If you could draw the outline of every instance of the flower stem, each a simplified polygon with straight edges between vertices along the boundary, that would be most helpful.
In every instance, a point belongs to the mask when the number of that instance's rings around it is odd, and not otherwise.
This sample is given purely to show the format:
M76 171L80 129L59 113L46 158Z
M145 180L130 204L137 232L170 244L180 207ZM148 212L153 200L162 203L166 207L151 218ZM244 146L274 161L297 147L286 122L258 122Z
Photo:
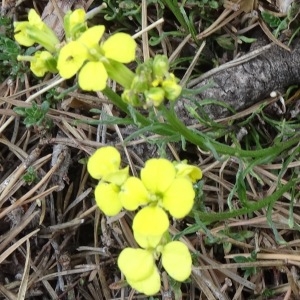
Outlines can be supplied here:
M299 179L292 179L286 184L281 187L275 192L271 195L248 206L236 210L217 213L215 214L211 213L207 213L196 211L195 213L199 216L200 220L204 222L209 224L218 221L220 221L236 217L242 215L251 213L255 211L257 211L267 206L274 204L282 195L290 190L294 185L300 181Z
M149 128L149 131L164 136L169 136L174 135L174 130L167 124L161 124L159 123L157 124L152 120L144 116L132 107L133 108L129 109L130 106L126 104L118 94L114 92L111 88L107 87L102 91L102 93L109 98L112 103L129 116L136 119L135 123L137 126L145 128L145 127Z
M133 80L135 74L127 67L122 63L116 62L118 61L109 60L109 62L103 62L104 64L109 77L114 80L121 85L126 89L129 89Z
M242 158L249 157L261 159L273 157L277 156L283 151L300 142L300 138L299 133L292 138L283 142L267 148L258 150L244 150L236 148L223 144L212 139L206 135L201 132L192 130L179 120L174 111L174 108L169 109L163 108L164 115L167 119L172 128L180 134L187 140L197 145L206 151L210 150L218 153L219 154L229 155Z

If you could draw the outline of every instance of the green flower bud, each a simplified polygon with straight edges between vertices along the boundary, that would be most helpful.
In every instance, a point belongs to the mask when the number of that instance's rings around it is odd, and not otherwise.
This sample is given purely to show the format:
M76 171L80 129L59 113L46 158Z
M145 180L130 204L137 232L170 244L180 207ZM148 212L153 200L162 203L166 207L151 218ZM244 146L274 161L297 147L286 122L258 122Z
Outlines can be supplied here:
M154 106L156 107L160 105L163 101L165 97L165 93L163 89L159 87L153 87L144 93L146 99L146 103L147 107Z
M168 72L169 68L169 64L168 59L165 55L157 55L154 57L153 64L153 73L155 77L161 78L165 76Z
M87 28L85 20L86 12L82 9L77 9L74 11L68 11L64 17L64 26L65 34L67 39L72 39L74 40L78 38L82 32L84 32Z
M140 75L136 75L133 80L131 84L131 89L133 90L137 93L143 93L144 91L148 90L150 86L149 87L149 82L147 77L142 74Z
M124 102L129 104L133 106L141 106L141 102L139 97L134 91L130 89L125 89L121 96L121 97Z
M139 65L138 66L136 69L136 74L139 75L144 74L148 74L149 78L153 77L152 76L152 71L153 59L150 59L148 60L143 63Z
M54 73L57 72L56 65L56 61L50 52L46 51L37 51L34 56L34 60L31 61L30 68L35 75L39 77L43 77L44 76L46 72L50 72Z

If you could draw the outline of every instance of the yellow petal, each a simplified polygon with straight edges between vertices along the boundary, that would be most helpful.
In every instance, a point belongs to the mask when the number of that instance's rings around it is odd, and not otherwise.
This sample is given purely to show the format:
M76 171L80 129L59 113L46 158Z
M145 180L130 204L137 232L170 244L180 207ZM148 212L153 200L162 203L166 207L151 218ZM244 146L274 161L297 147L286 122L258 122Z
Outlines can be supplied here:
M123 185L122 184L121 190L119 195L120 199L121 202L124 208L130 211L136 210L140 205L147 204L149 201L149 194L147 190L140 179L135 177L129 177Z
M86 11L85 13L84 9L75 9L70 15L68 21L69 21L68 26L69 26L69 30L72 31L74 28L76 26L84 23L85 21Z
M163 207L168 210L171 215L176 218L183 218L189 213L192 208L194 203L195 193L191 181L182 177L174 179L174 180L169 188L163 195Z
M106 175L102 177L102 180L107 182L117 184L115 185L121 186L126 180L129 176L129 166L128 166L124 168L116 171L114 172L109 173Z
M160 280L160 276L156 267L155 267L151 275L145 279L140 281L136 281L128 280L127 281L134 289L141 293L143 293L148 296L154 295L160 291L161 284Z
M98 185L96 186L95 191L95 199L97 204L104 214L108 216L114 216L118 214L121 211L122 207L121 203L118 197L119 189L115 184L107 183L100 181Z
M57 67L58 70L61 77L68 79L75 75L79 70L82 66L85 60L87 59L88 55L87 49L81 44L76 41L71 41L71 42L67 44L60 50L58 58Z
M161 158L157 159L150 159L146 162L145 166L141 171L141 179L144 184L148 190L152 193L162 194L168 189L175 177L176 172L175 168L171 162L166 159Z
M79 85L83 90L88 91L99 91L103 90L106 86L106 82L108 77L106 70L102 62L97 61L99 62L90 61L85 64L80 71L78 81L79 81Z
M114 147L110 146L108 146L97 149L89 159L87 165L87 169L90 175L94 178L99 180L111 173L113 173L119 170L121 161L121 156L118 150Z
M132 226L134 234L135 239L141 247L146 249L151 248L155 248L159 243L164 233L168 230L169 224L168 216L165 211L161 208L157 206L146 206L138 212L133 220L133 224Z
M134 60L135 58L136 43L133 38L129 35L124 33L116 33L107 39L104 43L102 47L101 47L104 52L104 55L108 58L123 63L128 63Z
M162 264L164 268L170 276L174 279L178 281L184 281L190 276L192 267L192 261L190 253L187 247L184 243L177 241L173 241L164 246L162 253Z
M125 276L127 280L138 281L143 280L148 277L152 274L155 267L154 259L151 252L143 249L125 248L120 254L118 258L118 266L122 272Z
M32 46L35 42L35 41L28 37L28 35L26 31L27 27L29 24L29 22L25 21L23 22L15 22L14 25L14 30L15 34L14 37L17 42L21 45L28 47Z
M34 9L30 9L28 15L28 20L30 24L31 25L32 25L39 28L40 29L42 29L43 25L43 22L40 17L36 12Z
M77 41L81 43L89 49L94 48L98 46L99 42L102 37L105 30L105 26L101 25L97 25L99 26L94 26L85 31L79 38Z

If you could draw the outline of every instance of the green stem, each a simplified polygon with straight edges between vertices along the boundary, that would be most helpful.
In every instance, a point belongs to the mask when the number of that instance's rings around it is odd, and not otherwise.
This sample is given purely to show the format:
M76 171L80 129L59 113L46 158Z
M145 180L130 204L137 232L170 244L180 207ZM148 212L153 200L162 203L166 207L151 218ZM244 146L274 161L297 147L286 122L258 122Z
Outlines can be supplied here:
M115 61L111 60L110 59L108 63L104 61L103 64L104 64L109 77L114 80L121 85L126 89L129 89L131 86L131 84L135 75L129 68L122 63Z
M136 125L144 127L149 127L149 131L164 136L170 136L175 134L174 130L167 124L158 124L162 126L155 126L155 122L148 118L143 116L143 115L133 108L132 107L132 111L130 111L127 104L123 101L121 97L110 88L106 87L102 92L105 96L107 96L110 101L121 110L133 118L133 113L131 112L134 112L134 117L136 120Z
M209 213L205 213L196 211L195 214L197 214L201 221L209 224L218 221L226 220L232 218L242 215L251 213L255 211L257 211L269 205L271 205L275 203L282 195L290 190L293 186L294 185L299 182L299 179L294 179L289 181L286 185L284 185L271 195L262 200L260 200L246 207L236 210L224 212L216 213L217 214Z
M244 150L232 147L221 143L214 140L210 138L206 135L200 132L196 132L188 128L185 124L180 121L174 112L173 107L169 110L163 107L164 115L168 121L171 126L188 141L197 145L206 151L214 149L218 154L229 155L239 157L246 157L259 158L271 156L271 157L279 155L283 151L300 142L300 138L298 133L295 137L281 143L268 148L257 150Z

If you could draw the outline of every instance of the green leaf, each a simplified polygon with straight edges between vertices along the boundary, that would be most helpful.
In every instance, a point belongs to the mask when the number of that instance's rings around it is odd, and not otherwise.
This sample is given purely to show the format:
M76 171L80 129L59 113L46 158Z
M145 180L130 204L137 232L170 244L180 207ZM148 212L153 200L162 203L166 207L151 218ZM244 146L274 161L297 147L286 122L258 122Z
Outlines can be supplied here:
M238 36L238 38L242 41L246 43L252 43L256 41L258 39L252 38L251 38L244 36Z
M218 37L215 39L218 44L223 48L227 50L234 50L235 48L235 44L234 46L233 39L230 37L224 37L220 36L222 37Z

